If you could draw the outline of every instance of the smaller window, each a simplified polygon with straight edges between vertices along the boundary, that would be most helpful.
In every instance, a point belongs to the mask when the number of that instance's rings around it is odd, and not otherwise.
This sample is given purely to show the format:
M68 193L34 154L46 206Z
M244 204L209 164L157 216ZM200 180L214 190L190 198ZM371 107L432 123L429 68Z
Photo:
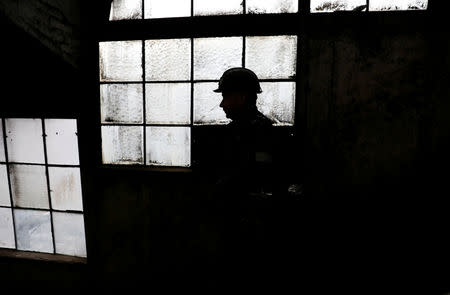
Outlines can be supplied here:
M78 151L77 121L73 119L23 119L9 118L0 120L0 243L0 248L84 257L88 256L86 251L80 165Z

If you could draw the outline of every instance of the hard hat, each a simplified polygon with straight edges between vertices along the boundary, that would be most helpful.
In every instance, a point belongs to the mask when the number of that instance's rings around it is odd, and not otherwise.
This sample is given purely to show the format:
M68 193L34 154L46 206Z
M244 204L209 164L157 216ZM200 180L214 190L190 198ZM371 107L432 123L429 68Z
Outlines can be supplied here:
M225 71L220 79L219 83L218 88L213 91L216 92L221 92L230 90L231 91L236 90L240 90L251 91L257 93L262 93L257 75L252 71L246 68L242 67L235 67L229 69Z

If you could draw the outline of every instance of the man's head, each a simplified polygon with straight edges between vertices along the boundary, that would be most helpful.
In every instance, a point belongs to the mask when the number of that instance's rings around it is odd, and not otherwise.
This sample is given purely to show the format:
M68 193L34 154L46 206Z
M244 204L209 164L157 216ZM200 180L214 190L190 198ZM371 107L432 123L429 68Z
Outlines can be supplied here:
M250 109L254 109L256 105L257 94L262 92L257 75L252 71L242 67L232 68L225 71L220 79L218 88L214 92L222 93L223 99L220 105L223 109L227 117L233 120L245 115Z

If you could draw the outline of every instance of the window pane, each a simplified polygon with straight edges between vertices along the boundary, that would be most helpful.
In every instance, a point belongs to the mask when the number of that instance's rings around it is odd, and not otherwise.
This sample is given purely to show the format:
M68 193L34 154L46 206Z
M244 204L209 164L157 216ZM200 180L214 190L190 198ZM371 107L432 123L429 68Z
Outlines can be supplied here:
M44 166L30 165L9 165L10 173L11 189L14 206L20 207L49 209L47 184L46 177L45 168Z
M205 79L218 80L226 69L233 67L238 67L242 66L242 49L243 41L242 37L222 37L218 38L200 38L194 39L194 79Z
M298 12L298 0L247 0L246 5L247 13L294 13Z
M428 5L428 0L370 0L369 5L369 11L376 11L397 10L426 10Z
M138 19L142 18L142 0L113 0L111 4L110 16L109 19L110 21L114 20L131 19Z
M147 164L153 165L172 166L190 166L190 141L191 133L189 127L160 127L153 126L151 127L147 127L147 140L146 144L147 148Z
M257 74L259 79L276 78L290 78L294 76L296 72L297 36L266 36L264 37L247 37L246 42L246 67L253 70Z
M42 121L39 119L6 119L6 125L8 156L10 162L40 163L45 163L43 143Z
M48 167L50 187L50 191L52 208L58 210L64 210L83 211L82 196L80 169L76 168Z
M366 5L366 0L311 0L311 5L310 3L311 11L312 12L329 12L347 10L353 10L353 9L362 5Z
M145 0L144 4L145 14L145 18L156 18L177 17L189 17L191 14L191 0Z
M74 119L45 119L45 123L46 143L48 163L51 164L78 165L79 163L78 143L77 128L77 121Z
M100 81L142 81L142 41L113 41L109 42L99 42L100 74Z
M191 64L191 46L190 39L169 39L165 40L145 40L145 52L146 80L149 81L186 80L190 80Z
M261 83L262 93L258 95L257 104L258 108L262 113L276 122L274 125L291 125L294 123L295 107L295 82L278 82L274 83L266 82L265 83Z
M227 1L221 0L194 0L194 15L211 15L234 14L243 14L243 0L225 0Z
M4 162L6 161L5 154L4 144L3 127L3 123L0 117L0 162Z
M14 230L13 223L12 214L12 210L9 208L0 208L0 248L15 248Z
M220 106L222 99L222 95L218 93L212 91L218 87L218 82L212 83L194 83L194 124L202 125L209 124L226 124L230 122L228 118L227 119L223 110Z
M20 250L53 253L53 247L51 227L50 214L48 211L40 211L16 209L14 211L15 224L17 239L17 249Z
M10 199L8 182L6 165L0 164L0 206L10 206Z
M135 126L102 126L102 142L103 164L143 164L143 127Z
M86 257L86 245L85 240L84 219L82 214L53 212L53 222L55 238L55 243L56 253L60 254L76 256L81 257Z
M143 86L140 84L102 84L100 87L101 109L101 119L102 123L143 123Z
M190 83L153 83L146 85L146 118L147 123L158 124L190 124L190 92L191 90Z

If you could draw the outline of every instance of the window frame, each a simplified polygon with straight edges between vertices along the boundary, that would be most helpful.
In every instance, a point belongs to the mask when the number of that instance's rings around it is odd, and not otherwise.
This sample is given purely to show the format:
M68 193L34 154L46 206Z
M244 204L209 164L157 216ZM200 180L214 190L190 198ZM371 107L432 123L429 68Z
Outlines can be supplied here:
M277 129L289 129L287 132L299 149L300 157L304 157L307 128L307 122L308 104L306 92L308 69L306 63L301 62L309 55L306 43L314 36L328 36L341 30L348 30L357 22L365 26L376 25L384 27L393 27L400 30L413 30L407 26L419 23L429 24L433 1L428 1L428 6L426 10L400 10L378 11L339 11L318 13L310 11L310 0L298 0L298 11L294 13L247 14L245 4L243 0L243 13L232 15L215 15L193 16L193 0L191 0L191 17L181 17L144 19L144 1L142 1L142 19L130 19L109 21L109 9L103 12L103 18L99 23L97 34L92 49L96 48L96 55L91 58L95 65L96 82L95 87L97 93L96 102L97 117L96 126L101 126L99 85L101 84L98 74L99 68L98 42L111 41L139 40L164 39L190 38L192 47L194 38L242 36L243 37L254 36L297 35L297 56L295 84L295 109L294 124L290 126L276 126ZM103 164L101 140L99 140L97 156L95 161L100 168L107 168L148 171L189 172L196 168L193 146L195 139L193 135L196 128L221 128L221 125L196 125L193 121L193 106L191 106L191 167L152 166L144 164L140 165ZM193 77L191 66L191 77L189 82L193 85L196 81ZM145 102L144 104L143 126L150 126L145 123ZM146 153L144 138L143 149L144 158ZM101 132L99 127L96 134L100 137ZM149 83L144 79L140 83ZM366 0L367 8L370 0Z

